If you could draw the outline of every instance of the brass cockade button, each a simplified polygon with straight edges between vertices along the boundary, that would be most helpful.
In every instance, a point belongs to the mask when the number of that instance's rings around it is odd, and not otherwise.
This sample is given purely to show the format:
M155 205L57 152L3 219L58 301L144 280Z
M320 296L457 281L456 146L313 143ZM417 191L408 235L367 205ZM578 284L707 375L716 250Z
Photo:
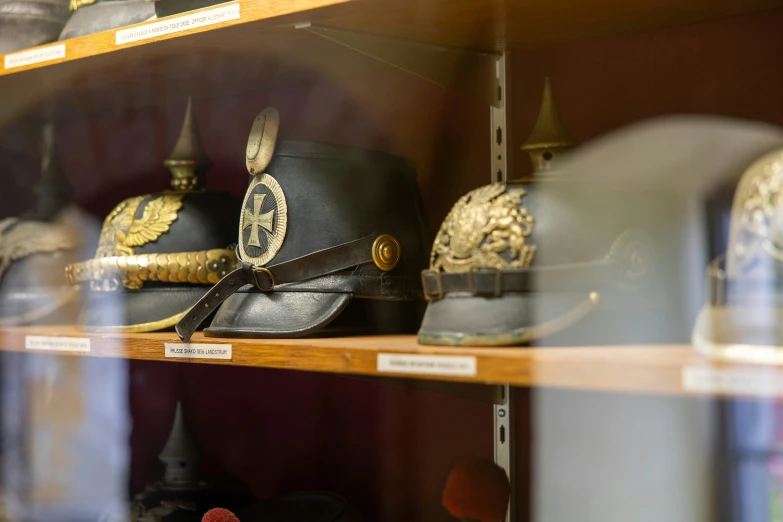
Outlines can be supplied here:
M374 264L382 271L389 271L395 268L401 257L401 248L400 244L396 238L389 234L381 234L374 242L372 246L372 256Z

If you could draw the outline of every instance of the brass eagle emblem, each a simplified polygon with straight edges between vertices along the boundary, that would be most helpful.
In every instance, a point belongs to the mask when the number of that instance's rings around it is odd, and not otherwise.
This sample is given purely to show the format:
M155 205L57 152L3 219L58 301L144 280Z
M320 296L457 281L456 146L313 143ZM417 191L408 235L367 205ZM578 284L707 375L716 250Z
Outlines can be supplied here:
M459 199L446 217L435 239L430 260L431 269L449 272L462 272L480 268L513 269L530 267L537 247L526 243L533 230L534 219L521 204L526 192L520 188L509 190L502 184L493 184L478 188Z
M0 280L14 261L36 254L45 253L50 253L62 250L70 250L76 248L76 242L69 228L60 225L37 221L21 221L17 218L7 218L0 221Z
M130 198L120 203L107 217L103 225L96 254L96 258L134 255L134 249L155 241L162 235L168 232L173 222L177 220L184 194L178 193L164 193L147 202L140 218L136 217L139 209L143 202L152 196L147 195ZM122 281L125 288L134 289L141 287L142 283L134 281ZM96 286L95 290L108 289Z
M127 232L125 243L128 247L142 246L150 242L156 241L160 236L168 231L171 225L178 217L178 212L182 206L183 194L165 194L148 203L144 209L141 219L132 221Z

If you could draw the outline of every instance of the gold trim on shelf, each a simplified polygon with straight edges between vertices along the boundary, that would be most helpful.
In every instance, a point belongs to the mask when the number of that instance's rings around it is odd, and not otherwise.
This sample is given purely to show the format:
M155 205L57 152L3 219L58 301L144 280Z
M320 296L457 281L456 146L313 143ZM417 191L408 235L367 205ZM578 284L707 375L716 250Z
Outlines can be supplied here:
M69 283L73 285L89 281L93 290L111 291L118 289L121 284L127 288L138 288L148 281L157 281L173 283L214 284L236 267L236 258L233 250L221 249L204 251L104 257L73 264L66 266L66 276Z

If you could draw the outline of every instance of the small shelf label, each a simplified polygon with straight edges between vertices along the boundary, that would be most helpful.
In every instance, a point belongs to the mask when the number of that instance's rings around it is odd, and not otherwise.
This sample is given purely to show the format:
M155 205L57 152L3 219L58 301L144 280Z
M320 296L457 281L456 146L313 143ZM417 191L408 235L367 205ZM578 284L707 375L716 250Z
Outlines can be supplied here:
M65 43L53 45L4 55L4 67L6 70L38 63L65 58L66 50Z
M133 42L159 37L165 35L207 26L240 18L240 3L227 5L156 22L152 22L132 28L117 30L115 34L115 42L117 46Z
M475 356L452 356L409 354L396 354L380 353L377 357L377 371L384 373L399 373L474 377L477 372L477 362Z
M25 339L25 349L30 350L56 351L77 352L90 353L90 338L84 338L47 336L39 336L27 335Z
M745 368L691 366L683 368L682 379L683 388L688 391L708 393L717 393L739 395L770 396L783 396L783 373L773 367Z
M165 343L165 358L195 359L207 359L232 360L232 345L228 344L198 344L176 343Z

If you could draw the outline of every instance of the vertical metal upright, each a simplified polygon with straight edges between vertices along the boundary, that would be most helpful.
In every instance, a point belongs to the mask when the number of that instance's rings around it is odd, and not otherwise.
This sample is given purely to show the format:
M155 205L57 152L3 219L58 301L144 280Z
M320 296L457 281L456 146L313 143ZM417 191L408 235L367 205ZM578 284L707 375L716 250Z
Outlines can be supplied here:
M495 103L490 105L491 171L490 182L498 182L505 183L508 178L509 161L508 152L507 111L508 107L507 98L507 88L508 84L506 75L507 53L497 55L494 80L496 97ZM512 488L512 493L506 517L506 522L516 522L515 472L514 467L515 451L513 422L514 418L512 391L510 385L501 385L500 390L500 401L494 407L494 461L507 472Z
M491 171L490 182L500 182L505 183L507 180L509 163L507 141L507 94L506 89L507 85L506 70L507 52L497 56L495 64L494 84L495 102L490 107Z
M415 42L307 23L299 23L296 27L412 74L464 94L489 105L490 109L491 169L490 182L507 182L509 167L507 122L508 102L507 53L487 53ZM505 470L511 483L511 500L506 517L506 522L516 522L515 476L514 469L515 458L514 415L511 387L503 384L494 408L494 461Z
M513 421L514 417L511 389L510 385L501 385L501 402L494 405L494 462L505 470L509 478L512 492L505 521L515 522L516 518L516 485L514 464L515 452Z

